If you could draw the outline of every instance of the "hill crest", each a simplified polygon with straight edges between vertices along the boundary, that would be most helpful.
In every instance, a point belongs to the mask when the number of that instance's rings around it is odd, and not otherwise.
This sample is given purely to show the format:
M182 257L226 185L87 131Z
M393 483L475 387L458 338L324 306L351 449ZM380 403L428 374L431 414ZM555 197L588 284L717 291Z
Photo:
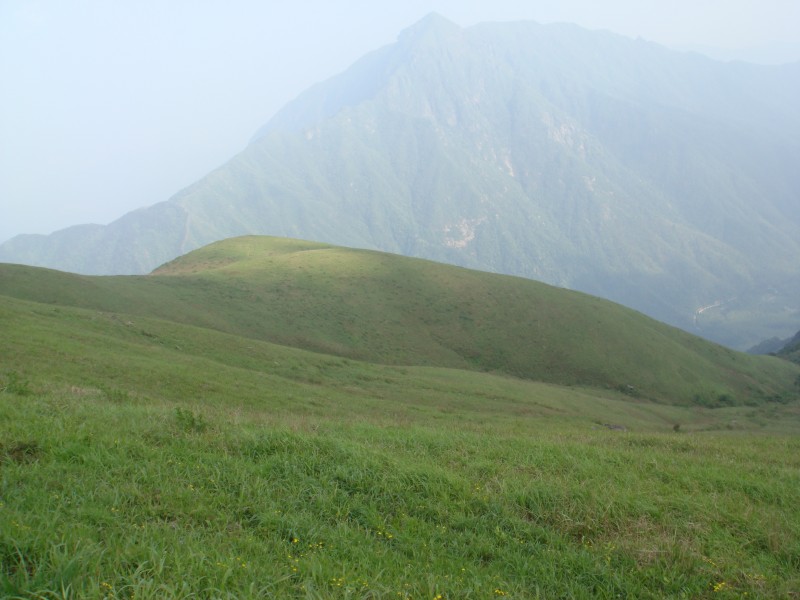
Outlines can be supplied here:
M762 402L792 394L796 367L775 358L748 356L717 346L616 304L601 299L522 278L480 272L419 259L303 241L250 236L214 243L164 265L149 276L86 277L22 267L0 266L0 293L22 299L157 318L351 359L388 364L441 367L494 372L537 381L621 391L641 400L714 406L720 403Z

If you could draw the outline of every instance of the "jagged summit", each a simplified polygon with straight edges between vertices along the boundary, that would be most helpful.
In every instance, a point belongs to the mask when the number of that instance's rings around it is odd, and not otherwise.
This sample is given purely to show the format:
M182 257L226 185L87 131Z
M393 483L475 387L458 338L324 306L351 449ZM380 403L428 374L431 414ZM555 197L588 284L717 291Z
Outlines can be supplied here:
M446 46L464 31L458 26L437 13L433 12L401 32L396 43L374 51L361 58L348 69L324 82L314 85L284 107L266 124L257 131L251 141L256 141L273 131L299 131L332 117L346 107L355 106L371 98L386 85L389 79L398 67L409 62L413 53L430 54L431 44Z
M405 29L398 35L398 41L407 43L411 41L418 40L427 36L442 36L458 34L463 31L460 26L436 12L431 12L419 21Z

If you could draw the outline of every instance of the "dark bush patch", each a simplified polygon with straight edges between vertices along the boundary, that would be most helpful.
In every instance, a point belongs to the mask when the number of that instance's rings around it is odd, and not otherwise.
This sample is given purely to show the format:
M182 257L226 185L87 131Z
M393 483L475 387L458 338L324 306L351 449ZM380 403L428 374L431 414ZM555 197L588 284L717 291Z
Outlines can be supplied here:
M18 464L29 463L37 460L41 453L41 449L37 442L32 441L28 442L22 442L14 443L8 446L0 445L0 462L8 461L13 462Z
M175 411L175 415L177 423L180 429L188 433L202 433L208 429L208 424L202 414L192 412L191 410L178 407Z
M4 380L0 380L0 393L9 393L21 396L29 396L33 394L33 392L30 387L30 383L26 380L23 380L17 372L13 371L6 374Z
M725 393L721 393L717 398L717 406L722 407L728 407L737 405L734 399L731 395Z

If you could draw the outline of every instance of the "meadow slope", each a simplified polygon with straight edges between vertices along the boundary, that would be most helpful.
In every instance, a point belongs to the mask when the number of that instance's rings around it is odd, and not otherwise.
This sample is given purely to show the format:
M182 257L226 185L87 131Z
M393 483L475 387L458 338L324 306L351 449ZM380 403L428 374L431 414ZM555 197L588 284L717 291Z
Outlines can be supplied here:
M790 598L800 585L798 402L712 408L646 402L614 390L550 384L471 370L375 364L302 350L202 327L128 313L21 300L0 294L0 594L5 598L401 598L405 599L518 598Z

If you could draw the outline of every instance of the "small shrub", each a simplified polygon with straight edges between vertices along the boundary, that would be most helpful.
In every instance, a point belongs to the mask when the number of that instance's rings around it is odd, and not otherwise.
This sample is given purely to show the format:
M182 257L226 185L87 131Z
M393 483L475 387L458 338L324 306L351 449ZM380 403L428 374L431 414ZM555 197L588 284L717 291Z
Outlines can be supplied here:
M7 447L0 446L0 462L6 460L20 464L32 462L38 458L41 452L39 444L35 441L29 442L19 442Z
M768 399L769 402L781 404L788 404L791 400L791 399L780 394L772 394Z
M734 406L736 404L733 397L726 393L718 394L717 401L717 406L726 407Z
M738 404L735 398L731 395L727 393L711 393L695 394L693 399L695 404L701 406L712 409L737 406Z
M30 383L26 380L23 380L17 372L14 371L7 373L5 382L0 382L0 393L9 393L21 396L29 396L33 394L33 392L30 387Z
M617 386L617 390L622 393L629 396L639 398L639 392L637 388L632 385L628 384L621 384Z
M108 401L119 403L125 403L130 402L131 399L129 394L127 391L114 388L104 388L103 393Z
M195 413L188 409L177 407L175 411L175 417L179 428L185 432L190 433L202 433L208 429L208 424L204 417L199 413Z

